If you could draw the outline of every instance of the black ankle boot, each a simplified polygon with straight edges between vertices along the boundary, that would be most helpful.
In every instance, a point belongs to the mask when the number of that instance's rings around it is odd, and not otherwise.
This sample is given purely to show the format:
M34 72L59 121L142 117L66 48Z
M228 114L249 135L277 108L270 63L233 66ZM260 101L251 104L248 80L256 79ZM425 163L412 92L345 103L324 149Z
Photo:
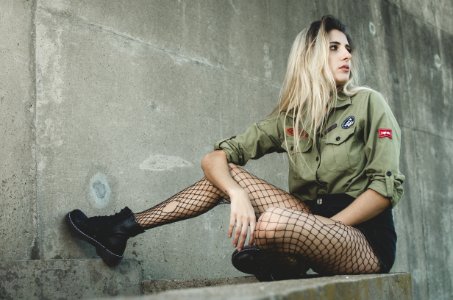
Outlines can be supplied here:
M259 281L271 281L293 279L304 278L308 269L308 263L301 256L297 256L262 250L254 246L245 246L241 251L235 250L232 255L232 263L235 268L241 272L254 275Z
M134 213L127 207L126 207L116 214L111 216L98 216L88 218L82 211L77 209L70 212L66 215L66 221L71 231L78 237L88 242L96 248L96 252L108 266L114 266L120 263L127 243L128 238L144 232L143 228L135 221Z

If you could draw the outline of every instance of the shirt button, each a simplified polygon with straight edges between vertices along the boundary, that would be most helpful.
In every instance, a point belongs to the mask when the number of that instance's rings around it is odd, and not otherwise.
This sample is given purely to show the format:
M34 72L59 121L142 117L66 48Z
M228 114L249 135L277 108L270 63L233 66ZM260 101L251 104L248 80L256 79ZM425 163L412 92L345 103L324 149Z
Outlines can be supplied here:
M336 138L336 141L340 141L341 139L338 135Z
M392 172L391 171L387 171L386 174L387 176L391 176L392 174Z
M317 200L317 204L320 205L322 204L322 198L318 198Z
M316 161L319 161L319 157L316 157Z

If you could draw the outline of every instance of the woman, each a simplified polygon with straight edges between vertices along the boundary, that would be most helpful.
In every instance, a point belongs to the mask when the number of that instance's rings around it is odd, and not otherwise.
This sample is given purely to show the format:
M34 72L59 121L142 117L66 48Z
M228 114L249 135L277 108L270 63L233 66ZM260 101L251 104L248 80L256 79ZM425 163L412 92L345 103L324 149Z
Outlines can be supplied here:
M389 272L394 262L396 239L391 209L401 198L404 176L399 172L400 129L389 107L381 95L371 89L353 86L353 48L351 39L343 24L332 16L325 16L298 35L292 48L278 106L266 119L252 125L241 135L218 142L214 150L203 158L202 167L206 177L151 209L134 214L127 207L114 216L88 217L78 209L68 213L66 220L72 231L96 247L97 252L108 265L115 265L120 262L128 239L150 228L197 216L213 208L224 198L232 205L228 233L237 249L233 254L233 265L241 271L252 274L263 280L294 278L302 276L309 267L321 274L351 274ZM279 189L254 176L238 166L272 152L287 152L289 159L289 193ZM243 246L248 238L249 246Z

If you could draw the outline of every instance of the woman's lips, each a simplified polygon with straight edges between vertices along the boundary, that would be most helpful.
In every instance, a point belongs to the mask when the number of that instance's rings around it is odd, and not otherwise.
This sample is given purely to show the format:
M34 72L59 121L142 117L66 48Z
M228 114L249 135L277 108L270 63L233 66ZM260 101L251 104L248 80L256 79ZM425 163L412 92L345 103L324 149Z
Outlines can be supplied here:
M350 71L350 67L346 65L345 66L341 66L339 69L345 72L349 72Z

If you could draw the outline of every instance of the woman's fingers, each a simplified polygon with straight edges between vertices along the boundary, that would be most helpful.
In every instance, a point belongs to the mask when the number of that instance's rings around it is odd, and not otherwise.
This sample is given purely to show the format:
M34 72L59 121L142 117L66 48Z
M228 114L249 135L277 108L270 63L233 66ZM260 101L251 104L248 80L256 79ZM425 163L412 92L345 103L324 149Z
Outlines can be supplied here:
M242 249L247 239L248 232L250 226L250 234L249 243L254 243L253 233L255 229L256 219L255 213L253 208L248 199L247 195L245 193L245 199L239 198L231 199L231 205L230 220L228 230L228 237L233 239L232 242L233 246L240 250Z
M232 212L230 215L230 219L228 231L228 237L231 238L232 236L232 234L236 220L235 216Z
M241 234L242 224L241 225L240 221L237 221L235 230L233 240L233 245L236 247L238 243L239 238Z
M239 225L238 227L240 230L240 234L238 243L237 248L239 250L241 250L243 247L247 237L248 228L249 226L248 222L246 222L242 224L242 228L239 228Z
M255 216L254 216L250 223L250 228L249 243L247 244L252 245L254 244L254 234L256 226L256 220Z
M234 234L232 244L239 250L241 250L246 242L249 231L249 227L250 229L249 242L250 245L254 243L254 236L253 234L255 229L256 223L255 216L251 217L244 217L244 220L236 219L236 223L230 223L230 226L229 231L234 229L232 228L235 227L234 232Z

